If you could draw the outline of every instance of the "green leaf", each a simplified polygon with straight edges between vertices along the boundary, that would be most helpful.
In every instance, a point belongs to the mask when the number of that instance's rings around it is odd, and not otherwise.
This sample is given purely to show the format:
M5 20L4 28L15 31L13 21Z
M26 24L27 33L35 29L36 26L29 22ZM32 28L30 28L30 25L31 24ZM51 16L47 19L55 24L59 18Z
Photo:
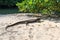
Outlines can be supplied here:
M48 12L48 10L47 9L43 9L42 12L43 14L47 14Z
M32 3L33 2L29 2L30 6Z
M48 2L50 0L44 0L44 2Z

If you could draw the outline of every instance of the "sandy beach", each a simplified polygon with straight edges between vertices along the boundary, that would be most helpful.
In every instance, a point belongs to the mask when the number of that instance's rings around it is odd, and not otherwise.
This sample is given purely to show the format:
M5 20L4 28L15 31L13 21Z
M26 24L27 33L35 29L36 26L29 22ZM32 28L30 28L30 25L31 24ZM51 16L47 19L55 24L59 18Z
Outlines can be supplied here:
M21 24L11 27L6 30L5 29L7 25L10 25L19 21L28 20L28 19L32 19L34 17L21 16L23 14L8 14L4 15L0 15L0 40L60 40L60 19L58 18L55 19L51 18L45 18L47 19L44 18L40 20L44 22L39 23L35 22L37 23L31 23L26 26L26 24ZM36 18L35 16L34 18ZM8 31L7 32L7 30L8 30Z

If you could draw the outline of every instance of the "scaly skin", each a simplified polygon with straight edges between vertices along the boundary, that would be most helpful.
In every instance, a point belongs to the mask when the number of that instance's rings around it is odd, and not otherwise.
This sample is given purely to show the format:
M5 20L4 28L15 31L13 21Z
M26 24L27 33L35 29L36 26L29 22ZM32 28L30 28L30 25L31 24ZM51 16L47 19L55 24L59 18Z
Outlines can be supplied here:
M16 23L6 26L6 29L13 26L20 24L24 24L28 25L30 23L39 22L37 21L41 22L40 19L42 18L38 17L40 18L28 20L16 22Z

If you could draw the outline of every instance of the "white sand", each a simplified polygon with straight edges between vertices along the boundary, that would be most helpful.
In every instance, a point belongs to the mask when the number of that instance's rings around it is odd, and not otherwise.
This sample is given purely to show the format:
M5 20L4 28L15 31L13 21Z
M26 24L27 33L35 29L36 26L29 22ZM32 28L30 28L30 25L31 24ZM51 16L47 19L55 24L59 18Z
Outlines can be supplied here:
M26 24L21 24L8 28L8 31L5 30L5 28L6 26L14 23L20 21L25 20L32 19L32 17L22 16L19 15L21 14L15 14L11 15L12 14L8 15L1 15L0 18L0 40L60 40L60 19L52 19L51 17L51 21L49 18L45 19L41 19L45 22L37 23L30 23L27 27ZM56 23L55 24L55 22L56 22Z

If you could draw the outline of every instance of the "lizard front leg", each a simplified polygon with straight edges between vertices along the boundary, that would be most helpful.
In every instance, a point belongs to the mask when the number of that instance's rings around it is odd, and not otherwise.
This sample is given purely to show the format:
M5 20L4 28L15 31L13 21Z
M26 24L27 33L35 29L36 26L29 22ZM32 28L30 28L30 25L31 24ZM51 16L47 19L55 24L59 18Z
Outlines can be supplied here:
M29 23L27 22L25 22L25 23L27 27Z

